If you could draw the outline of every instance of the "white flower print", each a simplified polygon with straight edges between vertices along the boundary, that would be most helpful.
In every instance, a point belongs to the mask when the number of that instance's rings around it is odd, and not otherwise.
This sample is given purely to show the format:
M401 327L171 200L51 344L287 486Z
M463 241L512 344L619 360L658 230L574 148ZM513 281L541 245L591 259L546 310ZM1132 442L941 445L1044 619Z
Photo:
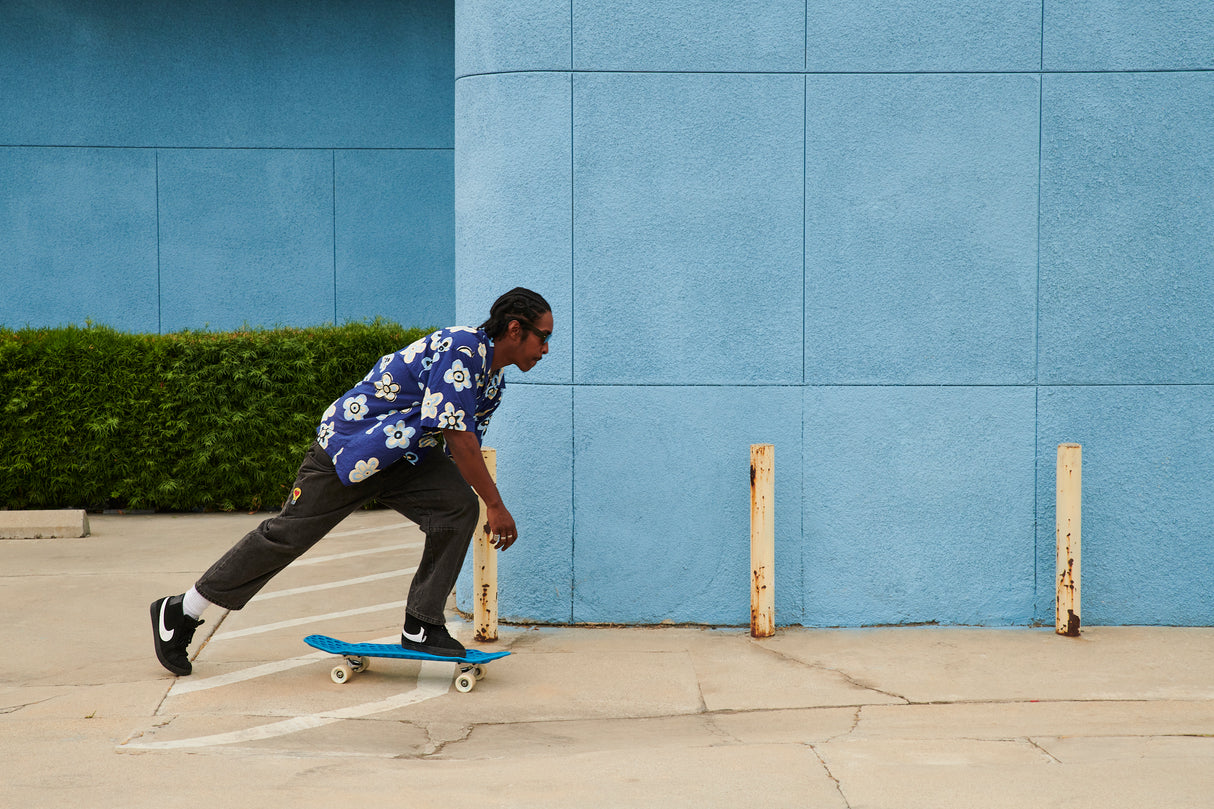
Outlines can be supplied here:
M440 391L426 394L421 407L421 415L423 419L428 418L433 419L438 415L437 406L443 402L443 395Z
M452 343L452 339L450 336L442 337L440 332L434 334L431 343L431 350L438 353L443 353L451 349Z
M444 374L444 381L454 386L456 391L461 391L471 387L472 383L469 370L463 364L462 360L456 359L448 370Z
M453 403L448 402L445 407L444 411L438 418L438 426L443 429L466 430L464 422L465 411L461 410L456 410Z
M322 416L322 421L327 420L331 418L336 414L337 410L337 403L335 402L329 406Z
M417 454L412 452L408 452L404 454L404 459L409 463L415 465L418 463L419 458Z
M450 327L449 331L453 333L470 333L474 334L478 331L474 328L459 326L454 327Z
M382 357L379 364L379 371L382 372L388 367L392 360L394 355L389 354Z
M412 363L418 355L424 353L427 349L427 338L421 338L410 345L400 352L406 363Z
M424 448L429 448L438 446L439 442L438 434L434 433L425 433L419 443L419 447Z
M355 467L349 474L349 478L351 482L356 483L363 481L379 471L379 463L377 458L373 457L365 461L361 460L357 461Z
M406 426L405 422L402 420L393 425L384 427L384 432L387 438L386 445L389 448L406 448L415 433L414 429Z
M343 402L345 420L356 421L362 420L366 416L368 412L366 404L367 400L365 395L361 395L349 397Z
M395 401L397 394L400 390L400 385L394 382L390 373L384 373L381 379L374 383L376 397L390 402Z
M333 423L326 421L321 424L318 430L317 437L317 441L323 448L327 449L329 440L335 433L335 427Z

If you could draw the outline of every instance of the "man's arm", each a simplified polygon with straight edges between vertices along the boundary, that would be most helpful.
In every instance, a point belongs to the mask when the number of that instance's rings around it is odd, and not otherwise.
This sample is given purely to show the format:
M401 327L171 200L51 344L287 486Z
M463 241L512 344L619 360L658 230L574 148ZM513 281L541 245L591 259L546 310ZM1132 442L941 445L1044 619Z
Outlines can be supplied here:
M507 550L517 538L517 528L513 518L505 506L498 490L485 464L478 441L472 432L444 429L443 434L451 456L462 476L486 504L489 532L495 539L491 542L500 550Z

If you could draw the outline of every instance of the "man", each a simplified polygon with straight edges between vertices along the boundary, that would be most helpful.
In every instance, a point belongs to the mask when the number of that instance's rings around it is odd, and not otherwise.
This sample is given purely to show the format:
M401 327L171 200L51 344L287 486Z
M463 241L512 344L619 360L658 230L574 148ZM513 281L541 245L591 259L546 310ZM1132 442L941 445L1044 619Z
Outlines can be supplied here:
M320 540L350 513L374 499L416 522L426 536L423 554L409 591L401 643L407 649L451 657L464 656L464 647L447 633L443 609L464 561L479 516L478 494L485 503L493 545L503 551L517 541L517 528L484 464L479 445L505 388L503 372L511 364L526 373L546 355L554 323L550 307L539 294L517 287L494 302L488 320L477 329L458 327L442 329L379 361L362 381L327 408L283 510L243 537L183 594L158 599L151 606L155 652L165 668L177 675L191 674L188 648L204 610L212 604L238 611L276 574Z

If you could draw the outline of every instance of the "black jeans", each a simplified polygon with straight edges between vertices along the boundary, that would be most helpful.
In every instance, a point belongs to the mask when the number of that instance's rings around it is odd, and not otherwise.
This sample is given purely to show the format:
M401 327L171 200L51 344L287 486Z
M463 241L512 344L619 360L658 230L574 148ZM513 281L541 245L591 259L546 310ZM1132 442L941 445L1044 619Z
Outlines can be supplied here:
M326 451L315 442L305 455L290 497L279 514L266 520L237 543L201 576L195 586L199 593L215 605L239 611L274 576L330 532L343 518L374 499L418 524L425 535L424 551L408 595L406 612L432 625L444 623L444 606L456 582L479 517L479 500L448 456L436 448L417 466L401 461L356 484L346 486L340 480Z

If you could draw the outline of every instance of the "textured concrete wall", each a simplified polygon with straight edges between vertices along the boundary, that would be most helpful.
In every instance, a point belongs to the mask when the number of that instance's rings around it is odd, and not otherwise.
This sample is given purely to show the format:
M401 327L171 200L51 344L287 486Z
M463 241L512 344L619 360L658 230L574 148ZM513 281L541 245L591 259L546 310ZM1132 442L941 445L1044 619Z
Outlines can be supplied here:
M453 316L453 10L451 2L290 3L213 0L182 5L135 0L101 3L28 1L0 4L0 272L7 290L0 298L0 323L9 327L94 322L132 331L318 324L382 316L419 326L447 323Z
M527 377L517 373L491 433L503 490L525 536L500 562L502 616L524 621L745 623L748 616L748 444L776 445L777 622L831 625L928 622L1000 625L1052 621L1055 445L1084 444L1084 621L1091 623L1214 624L1214 506L1208 493L1214 480L1214 289L1214 5L1190 0L1137 4L1115 0L978 2L974 0L732 3L503 0L456 3L456 307L459 320L474 322L500 290L521 283L545 293L557 315L551 356Z

